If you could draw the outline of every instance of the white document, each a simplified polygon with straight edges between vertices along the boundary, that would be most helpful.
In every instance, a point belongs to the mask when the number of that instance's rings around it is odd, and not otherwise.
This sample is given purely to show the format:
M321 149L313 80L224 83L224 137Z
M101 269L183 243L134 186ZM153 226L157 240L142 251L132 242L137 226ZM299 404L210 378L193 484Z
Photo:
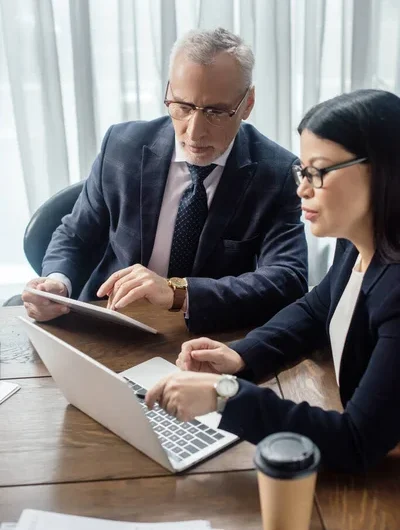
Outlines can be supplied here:
M21 388L20 385L6 381L0 381L0 404L10 397Z
M23 511L15 530L120 530L212 530L208 521L192 521L161 523L136 523L116 521L102 519L60 514L56 513L27 509Z

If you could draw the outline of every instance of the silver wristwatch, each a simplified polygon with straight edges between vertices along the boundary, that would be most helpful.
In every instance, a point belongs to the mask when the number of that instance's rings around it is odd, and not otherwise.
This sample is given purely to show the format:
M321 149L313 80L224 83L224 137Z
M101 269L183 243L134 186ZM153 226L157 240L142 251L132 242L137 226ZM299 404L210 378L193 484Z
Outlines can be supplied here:
M218 381L214 386L216 390L217 396L217 412L222 413L224 409L229 398L231 398L236 395L239 390L239 383L236 376L231 375L223 374Z

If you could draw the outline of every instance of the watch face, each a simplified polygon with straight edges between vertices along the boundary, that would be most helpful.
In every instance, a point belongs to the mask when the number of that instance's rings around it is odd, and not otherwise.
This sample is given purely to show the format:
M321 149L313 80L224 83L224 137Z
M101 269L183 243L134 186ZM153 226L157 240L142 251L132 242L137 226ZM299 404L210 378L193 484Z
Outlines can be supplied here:
M187 286L187 280L184 278L172 277L168 280L170 280L171 284L177 288L186 288Z
M234 378L222 377L218 382L217 387L217 391L220 396L228 398L233 396L237 393L238 389L238 383L236 379Z

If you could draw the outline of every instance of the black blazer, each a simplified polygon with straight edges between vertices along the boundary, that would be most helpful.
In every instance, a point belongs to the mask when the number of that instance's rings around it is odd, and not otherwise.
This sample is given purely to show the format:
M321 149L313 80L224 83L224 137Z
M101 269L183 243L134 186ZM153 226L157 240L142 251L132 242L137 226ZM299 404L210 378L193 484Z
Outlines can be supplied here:
M339 372L340 394L345 412L326 411L305 402L298 404L278 398L272 390L260 388L246 381L241 381L239 394L228 401L220 426L256 444L268 434L279 431L293 431L307 436L313 440L321 450L323 461L328 467L348 470L365 469L379 460L400 441L400 264L382 264L376 254L366 272L345 343ZM265 325L251 332L242 340L231 345L244 358L247 367L241 375L256 381L319 348L329 345L329 323L350 276L358 253L352 244L339 240L333 266L321 283L303 298L284 309Z
M295 156L266 138L250 125L244 123L239 130L216 192L201 236L192 274L188 280L190 317L188 323L190 330L200 332L249 324L260 325L282 308L303 295L307 289L307 253L299 200L290 170ZM170 117L147 122L131 122L112 126L106 134L101 150L72 213L64 218L54 234L44 259L42 276L58 271L70 278L73 288L72 296L87 301L95 300L98 287L116 270L138 263L147 266L151 256L165 187L174 147L174 131Z

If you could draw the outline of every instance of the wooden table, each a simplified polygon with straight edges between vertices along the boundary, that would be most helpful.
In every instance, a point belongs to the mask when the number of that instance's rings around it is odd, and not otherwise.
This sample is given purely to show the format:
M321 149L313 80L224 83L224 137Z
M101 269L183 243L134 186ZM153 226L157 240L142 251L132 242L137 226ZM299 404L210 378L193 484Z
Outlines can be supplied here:
M0 378L18 382L23 389L0 406L0 521L17 520L23 508L36 508L90 516L137 521L161 521L200 518L209 519L215 528L236 529L261 529L261 522L256 475L253 464L254 446L242 442L179 476L173 475L66 402L18 324L17 316L24 314L24 308L0 308ZM42 326L117 372L157 355L174 363L182 342L191 338L180 315L159 310L144 303L137 303L126 313L159 330L160 334L155 336L70 314ZM313 530L396 529L400 527L400 451L394 451L379 468L365 476L340 475L324 472L319 475L311 526ZM303 362L266 383L280 395L295 401L307 400L314 405L341 410L340 402L331 363L325 356ZM243 336L243 332L215 334L214 338L227 342Z

